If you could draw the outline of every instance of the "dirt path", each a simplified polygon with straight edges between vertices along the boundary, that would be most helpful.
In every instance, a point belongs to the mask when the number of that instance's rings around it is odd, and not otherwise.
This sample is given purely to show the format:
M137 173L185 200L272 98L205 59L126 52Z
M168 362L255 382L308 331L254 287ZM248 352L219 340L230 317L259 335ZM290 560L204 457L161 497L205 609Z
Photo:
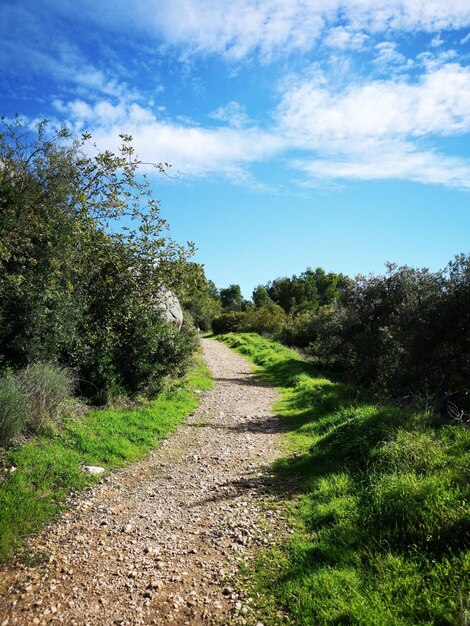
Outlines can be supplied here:
M215 388L203 394L200 407L176 433L148 458L110 476L83 498L75 500L72 508L30 543L31 553L44 556L46 562L30 567L16 561L0 572L0 624L54 624L79 625L200 624L257 623L253 599L244 597L233 581L240 561L246 561L258 546L273 541L263 524L262 500L269 491L270 478L266 469L279 452L275 448L281 427L270 411L277 393L254 378L246 361L218 342L203 339L203 354L214 374ZM275 513L269 512L270 524Z

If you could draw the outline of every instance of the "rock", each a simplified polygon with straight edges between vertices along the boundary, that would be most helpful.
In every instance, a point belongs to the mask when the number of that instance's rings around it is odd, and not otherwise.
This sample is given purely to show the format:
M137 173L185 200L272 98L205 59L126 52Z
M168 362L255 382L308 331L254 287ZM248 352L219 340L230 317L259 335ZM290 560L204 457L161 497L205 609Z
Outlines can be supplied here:
M93 475L97 475L101 474L105 472L105 468L97 466L89 466L85 465L83 468L84 470Z
M150 587L153 589L159 590L159 592L162 588L163 590L164 584L162 580L154 580L150 583Z
M157 300L158 306L162 311L164 316L167 321L173 324L179 329L180 329L183 323L183 314L181 306L177 297L172 291L166 288L162 287L157 295Z

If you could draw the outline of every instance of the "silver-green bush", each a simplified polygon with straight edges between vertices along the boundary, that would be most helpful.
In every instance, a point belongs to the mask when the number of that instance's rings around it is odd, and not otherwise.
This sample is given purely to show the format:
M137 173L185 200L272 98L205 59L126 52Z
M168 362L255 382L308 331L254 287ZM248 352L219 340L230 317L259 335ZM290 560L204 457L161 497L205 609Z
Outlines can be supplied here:
M70 371L56 365L44 363L37 363L28 366L17 374L17 381L26 401L27 411L27 417L26 428L31 432L35 433L40 432L46 425L52 425L60 420L67 405L72 400L74 383Z
M27 418L27 404L25 396L20 388L16 377L12 376L6 376L0 380L0 446L5 446L11 443L15 438L19 436L24 428Z

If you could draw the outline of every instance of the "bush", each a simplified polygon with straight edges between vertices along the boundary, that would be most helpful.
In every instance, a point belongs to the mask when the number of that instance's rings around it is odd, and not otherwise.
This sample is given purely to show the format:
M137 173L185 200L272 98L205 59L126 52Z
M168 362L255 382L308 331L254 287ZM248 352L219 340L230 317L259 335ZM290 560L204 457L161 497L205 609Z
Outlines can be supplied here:
M26 404L26 428L33 433L39 433L45 426L55 424L61 418L66 407L72 399L74 384L70 371L56 365L37 363L27 367L16 375L15 380Z
M183 342L165 328L156 312L161 287L173 288L176 284L183 295L188 281L187 259L192 247L184 248L171 240L148 181L138 175L139 161L134 155L130 136L121 135L122 144L117 154L106 151L89 158L83 151L89 135L73 140L65 129L54 133L43 122L30 132L18 118L11 123L1 119L0 124L0 296L0 364L16 371L32 363L59 362L76 371L82 384L80 391L90 399L101 401L112 390L124 389L126 393L139 393L179 367L175 359L187 360ZM138 345L141 349L141 358L133 364L127 356L134 353ZM41 409L36 426L40 426L44 417ZM126 227L121 229L120 220L125 217Z
M231 311L223 314L213 320L212 325L212 329L215 334L223 334L240 331L244 324L246 315L244 312L238 311Z
M420 270L390 265L385 276L358 277L351 285L348 292L344 293L338 305L330 313L324 310L315 318L313 326L316 336L309 352L318 365L346 376L355 382L394 394L417 392L421 394L440 394L450 391L465 391L468 387L470 370L470 256L460 255L441 272L432 273L425 269Z
M286 345L294 346L302 348L306 347L316 339L315 320L318 313L311 311L307 311L296 315L290 315L287 320L279 335L279 340Z
M160 313L156 310L154 316L145 316L133 320L133 324L129 325L115 349L113 359L116 364L115 371L122 389L129 395L137 393L152 397L162 391L165 380L168 376L178 377L185 372L191 356L197 345L197 339L192 323L186 319L181 330L161 319Z
M287 317L283 309L278 305L272 302L264 305L258 308L251 308L246 311L245 317L242 323L242 328L243 332L255 332L264 335L273 336L280 332L286 322Z
M24 394L20 388L16 377L12 376L7 376L0 380L0 446L6 446L19 436L24 428L27 417L27 403Z

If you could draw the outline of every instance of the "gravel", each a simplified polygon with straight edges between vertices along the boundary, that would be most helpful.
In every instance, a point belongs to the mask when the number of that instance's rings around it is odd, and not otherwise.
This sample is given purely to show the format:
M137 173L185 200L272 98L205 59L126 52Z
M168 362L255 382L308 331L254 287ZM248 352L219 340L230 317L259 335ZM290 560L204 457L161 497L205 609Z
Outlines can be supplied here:
M255 602L237 586L237 572L241 563L249 563L257 549L274 544L284 532L285 522L280 510L267 510L265 503L270 498L273 480L268 467L279 454L277 443L282 428L270 409L278 393L256 379L246 361L219 342L203 339L203 355L214 375L215 389L200 394L201 402L195 413L157 450L144 460L107 476L97 487L78 497L71 497L69 510L27 545L31 553L41 557L40 564L30 567L17 557L0 570L0 625L45 624L88 625L197 624L260 623Z

